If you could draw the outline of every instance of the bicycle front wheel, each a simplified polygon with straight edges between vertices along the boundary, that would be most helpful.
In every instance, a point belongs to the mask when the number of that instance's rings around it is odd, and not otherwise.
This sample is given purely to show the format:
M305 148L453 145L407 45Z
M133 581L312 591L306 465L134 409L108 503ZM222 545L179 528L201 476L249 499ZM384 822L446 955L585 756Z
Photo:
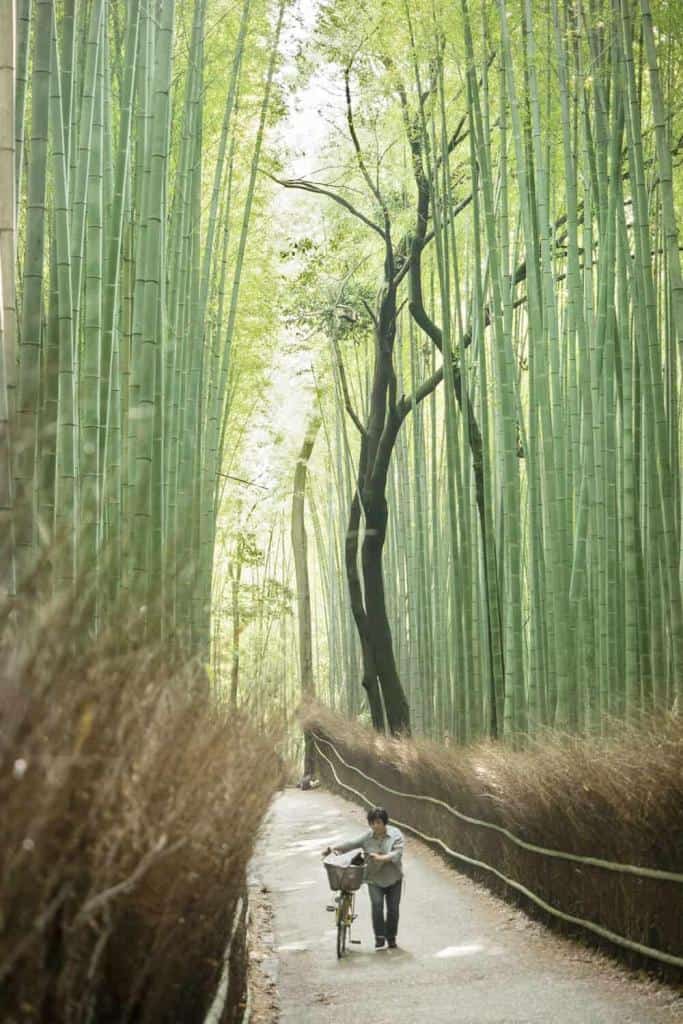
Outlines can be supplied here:
M349 897L345 894L341 899L338 906L337 927L337 954L338 958L342 958L346 951L349 928L349 920L350 914Z
M346 950L347 933L348 927L344 922L340 921L337 927L337 954L338 958L342 958L345 954Z

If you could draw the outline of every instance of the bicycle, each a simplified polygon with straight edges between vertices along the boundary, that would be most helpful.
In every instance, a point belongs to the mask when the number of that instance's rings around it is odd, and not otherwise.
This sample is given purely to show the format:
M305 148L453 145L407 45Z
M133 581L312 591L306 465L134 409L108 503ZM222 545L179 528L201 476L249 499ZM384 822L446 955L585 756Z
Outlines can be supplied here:
M325 867L327 871L330 888L338 893L333 905L328 905L326 909L335 913L337 958L341 959L346 953L348 944L360 944L360 940L351 939L350 934L352 924L358 916L355 912L355 893L362 883L364 874L364 865L362 861L344 865L325 861Z

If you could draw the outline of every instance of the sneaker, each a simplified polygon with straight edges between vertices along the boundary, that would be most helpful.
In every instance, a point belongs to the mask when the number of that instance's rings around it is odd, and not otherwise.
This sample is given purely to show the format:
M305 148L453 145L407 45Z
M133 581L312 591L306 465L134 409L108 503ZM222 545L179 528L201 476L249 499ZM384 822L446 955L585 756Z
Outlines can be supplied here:
M395 940L388 940L387 944L388 948L393 949L397 948L397 944Z
M375 948L377 949L384 948L385 944L385 939L382 937L376 937L375 940Z

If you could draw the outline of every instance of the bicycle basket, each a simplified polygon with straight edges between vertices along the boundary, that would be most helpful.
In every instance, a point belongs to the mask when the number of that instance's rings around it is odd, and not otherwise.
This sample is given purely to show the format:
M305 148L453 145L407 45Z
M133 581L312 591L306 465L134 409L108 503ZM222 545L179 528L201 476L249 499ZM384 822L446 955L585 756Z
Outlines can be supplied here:
M323 863L327 872L330 889L334 891L342 890L347 891L356 891L362 885L364 878L364 866L358 865L331 862L327 860Z

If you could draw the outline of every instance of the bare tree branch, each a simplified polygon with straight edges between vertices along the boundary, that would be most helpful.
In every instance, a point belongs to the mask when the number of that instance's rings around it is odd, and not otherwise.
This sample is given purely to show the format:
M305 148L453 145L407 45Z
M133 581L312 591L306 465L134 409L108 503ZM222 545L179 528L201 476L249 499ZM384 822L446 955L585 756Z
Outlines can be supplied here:
M344 364L336 337L331 336L331 340L335 355L340 382L346 410L357 429L363 438L366 434L366 430L354 409L351 399Z
M418 387L412 395L403 395L398 403L397 410L401 422L405 419L413 407L417 405L434 392L444 377L444 367L442 366Z
M374 311L370 305L363 296L361 299L363 305L371 319L374 325L377 326L377 319L376 315Z
M366 165L355 127L350 88L350 78L351 64L344 70L347 125L356 154L357 161L362 175L367 185L383 212L386 230L388 215L385 203L378 186L373 182Z
M325 196L340 205L350 213L380 235L386 244L386 235L384 230L377 224L365 215L347 200L327 187L302 179L282 179L268 173L268 177L285 188L301 190Z

